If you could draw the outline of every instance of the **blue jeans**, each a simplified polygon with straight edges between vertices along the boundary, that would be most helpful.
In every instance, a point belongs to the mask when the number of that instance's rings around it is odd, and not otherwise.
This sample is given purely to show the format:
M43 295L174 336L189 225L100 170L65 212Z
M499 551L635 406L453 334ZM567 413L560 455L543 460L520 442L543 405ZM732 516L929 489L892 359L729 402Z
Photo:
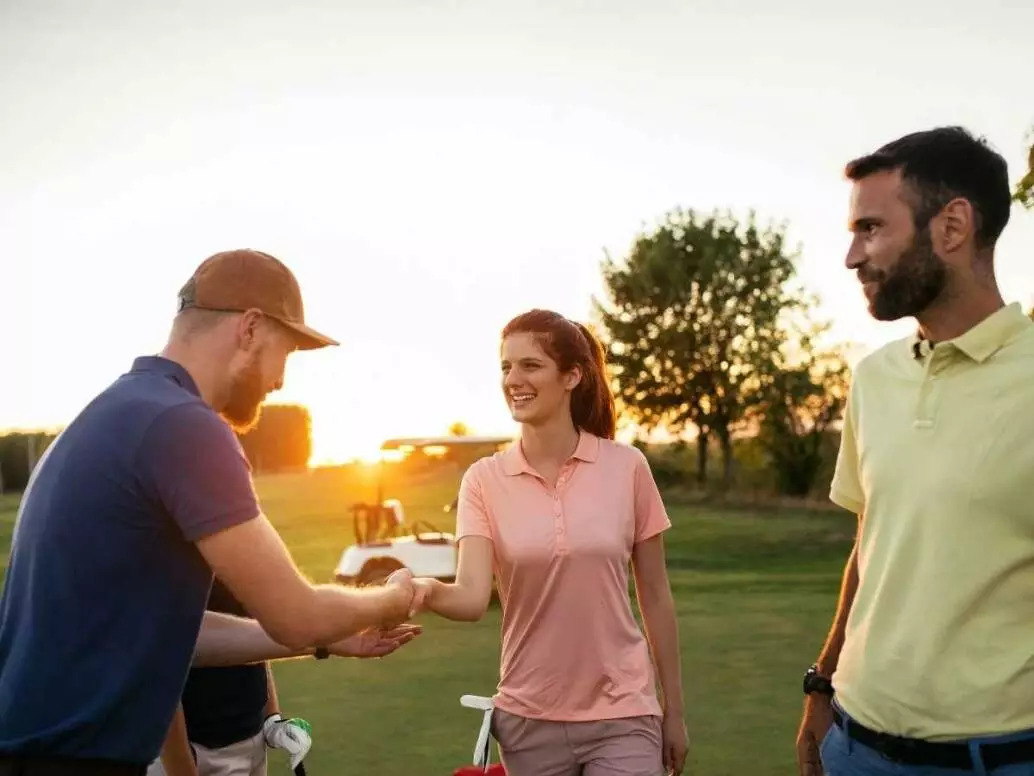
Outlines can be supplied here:
M1034 776L1034 761L1009 765L991 770L985 769L979 757L978 745L1034 738L1034 731L1028 731L1012 735L982 739L973 739L968 741L974 764L973 769L968 771L929 766L902 764L890 761L875 750L849 737L846 731L834 723L819 747L824 771L829 776L965 776L970 773L979 776ZM848 725L851 719L838 707Z

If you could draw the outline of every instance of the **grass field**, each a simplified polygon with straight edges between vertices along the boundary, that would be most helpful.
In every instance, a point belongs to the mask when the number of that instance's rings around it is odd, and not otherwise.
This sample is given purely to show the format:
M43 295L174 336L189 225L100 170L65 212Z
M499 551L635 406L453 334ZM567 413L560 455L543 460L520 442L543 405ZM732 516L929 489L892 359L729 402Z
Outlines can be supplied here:
M837 513L726 510L670 503L674 526L667 539L670 575L678 609L688 721L692 744L688 773L709 776L784 776L795 773L793 745L801 705L800 678L821 644L834 609L841 571L853 534L853 517ZM425 617L425 635L386 660L289 661L276 664L275 672L283 711L307 718L314 726L314 747L307 761L310 776L366 774L445 776L470 759L479 721L477 713L458 706L461 693L492 693L497 675L500 613L494 608L480 624L456 624ZM266 508L304 572L316 581L327 581L339 553L352 538L348 504L374 498L373 479L329 470L261 479L258 486ZM452 498L456 480L396 483L386 495L399 497L407 507L407 519L423 519L451 528L451 517L441 509ZM17 500L0 498L0 561L5 560ZM284 758L275 758L271 773L288 773Z

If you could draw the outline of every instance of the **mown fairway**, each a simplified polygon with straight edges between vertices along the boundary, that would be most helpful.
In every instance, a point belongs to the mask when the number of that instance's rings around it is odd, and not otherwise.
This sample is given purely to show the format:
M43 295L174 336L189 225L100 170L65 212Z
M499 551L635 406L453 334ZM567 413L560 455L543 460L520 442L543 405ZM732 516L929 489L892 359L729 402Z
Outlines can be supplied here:
M672 503L673 528L668 539L669 569L678 609L692 751L688 773L703 776L785 776L794 772L793 745L801 702L800 677L822 642L834 607L842 567L853 533L853 517L835 513L721 511ZM479 722L478 713L459 707L460 694L493 692L498 663L498 611L493 609L480 624L456 624L425 618L425 635L385 660L302 660L277 663L276 673L283 712L308 718L314 728L314 747L307 761L310 776L361 774L448 776L455 767L469 762ZM269 478L258 483L266 508L305 573L315 581L327 581L342 548L352 540L350 503L374 498L373 477L330 470ZM456 478L396 483L384 495L402 499L409 520L420 519L451 528L452 518L441 510L454 494ZM0 498L0 564L5 560L17 499ZM284 758L274 757L272 771L289 774Z

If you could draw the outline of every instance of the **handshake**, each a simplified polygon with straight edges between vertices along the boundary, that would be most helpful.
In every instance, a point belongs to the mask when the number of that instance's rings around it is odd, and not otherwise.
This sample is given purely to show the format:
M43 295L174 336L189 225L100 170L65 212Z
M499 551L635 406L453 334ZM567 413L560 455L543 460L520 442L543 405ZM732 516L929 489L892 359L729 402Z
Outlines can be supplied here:
M408 598L405 611L397 622L391 624L396 625L425 611L429 608L431 598L438 580L431 578L416 578L408 568L402 568L392 573L385 581L385 587L396 587L406 591Z

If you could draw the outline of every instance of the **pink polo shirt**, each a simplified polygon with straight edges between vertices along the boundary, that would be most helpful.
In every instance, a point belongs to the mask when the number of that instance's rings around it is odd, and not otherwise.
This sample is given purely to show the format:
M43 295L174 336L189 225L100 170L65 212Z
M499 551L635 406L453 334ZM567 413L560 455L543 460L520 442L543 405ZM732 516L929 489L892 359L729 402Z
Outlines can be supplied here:
M521 716L562 721L579 721L661 714L648 645L635 621L631 607L628 574L633 545L668 529L670 522L644 455L636 448L582 433L575 453L560 472L555 491L531 468L517 442L504 451L478 461L466 472L460 490L457 519L457 537L482 536L493 540L495 573L503 610L500 680L494 700L499 709Z

